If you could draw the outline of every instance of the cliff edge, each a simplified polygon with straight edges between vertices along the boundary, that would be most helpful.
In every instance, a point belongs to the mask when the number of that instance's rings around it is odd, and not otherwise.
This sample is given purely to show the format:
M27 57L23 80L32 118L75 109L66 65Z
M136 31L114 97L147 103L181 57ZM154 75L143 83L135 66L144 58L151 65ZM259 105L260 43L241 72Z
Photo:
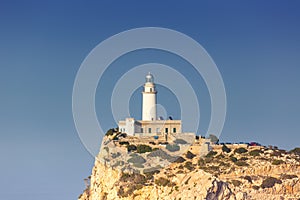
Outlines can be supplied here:
M93 200L128 199L143 200L162 199L166 200L170 199L222 200L226 199L231 200L257 199L280 200L296 200L300 199L300 184L299 180L300 172L300 159L299 152L295 150L290 152L274 148L259 146L252 147L244 144L238 145L212 145L213 150L203 156L201 150L203 143L197 141L187 147L184 153L176 156L164 149L167 144L160 144L153 142L149 146L147 141L147 145L125 136L117 140L113 140L114 136L109 137L105 135L100 152L96 160L87 186L83 193L79 196L78 200ZM149 165L147 159L154 163L156 167ZM176 144L181 147L180 144L169 142L172 145ZM112 151L118 149L118 152Z

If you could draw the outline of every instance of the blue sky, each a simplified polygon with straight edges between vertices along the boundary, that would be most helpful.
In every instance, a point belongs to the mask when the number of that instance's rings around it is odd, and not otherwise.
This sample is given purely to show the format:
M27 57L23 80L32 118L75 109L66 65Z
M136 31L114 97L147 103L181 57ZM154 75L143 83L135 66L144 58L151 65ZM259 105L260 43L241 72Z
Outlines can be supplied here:
M271 144L288 149L299 146L300 94L300 20L300 1L209 1L182 3L171 1L151 1L147 2L135 1L120 2L116 1L50 1L46 2L36 1L2 1L0 3L0 134L0 152L1 157L0 174L0 194L3 199L76 199L84 188L83 179L90 174L93 160L80 141L75 129L72 116L72 90L75 77L82 61L95 46L110 36L132 28L152 26L169 28L182 32L198 41L212 57L220 70L226 88L228 107L227 116L221 140L226 141L257 141L266 145ZM191 82L198 87L204 117L199 130L200 135L206 129L209 118L209 101L205 87L201 81L201 77L194 76L189 70L181 72L186 74ZM123 59L128 71L131 63L141 63L155 60L167 63L174 61L172 56L161 54L157 57L158 52L138 52ZM103 127L108 128L116 125L110 118L111 113L97 113ZM139 90L132 97L131 111L134 116L139 116L139 110L134 105L139 102ZM109 100L100 98L97 92L97 107L106 106ZM106 73L105 79L120 72L111 65L111 70ZM99 88L109 95L112 82L105 87ZM175 116L179 115L174 103L169 109ZM158 100L165 104L163 95ZM116 63L123 64L121 58Z

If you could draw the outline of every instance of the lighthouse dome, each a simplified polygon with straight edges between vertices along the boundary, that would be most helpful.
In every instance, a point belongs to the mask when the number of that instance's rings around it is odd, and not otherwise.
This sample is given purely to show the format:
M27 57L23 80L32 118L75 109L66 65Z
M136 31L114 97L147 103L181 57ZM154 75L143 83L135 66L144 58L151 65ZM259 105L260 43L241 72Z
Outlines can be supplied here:
M149 72L146 76L146 82L150 82L153 83L154 82L154 78L152 74Z

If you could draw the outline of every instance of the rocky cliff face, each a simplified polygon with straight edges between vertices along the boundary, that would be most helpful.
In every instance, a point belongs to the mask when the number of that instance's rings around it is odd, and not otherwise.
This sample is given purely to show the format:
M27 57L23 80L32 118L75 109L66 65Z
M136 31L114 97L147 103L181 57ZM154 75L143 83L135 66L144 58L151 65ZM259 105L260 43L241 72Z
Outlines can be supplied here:
M148 180L140 180L140 174L134 174L128 180L124 179L124 173L113 169L98 161L96 161L92 173L90 187L78 198L81 200L124 199L130 199L141 200L150 199L148 200L157 199L195 199L199 200L206 199L213 199L217 200L230 199L237 199L229 187L229 184L219 180L210 174L205 172L202 170L198 170L188 173L179 173L175 176L166 175L168 170L163 170L163 173L154 174L153 179L158 181ZM138 184L143 183L143 186Z
M129 199L142 200L148 199L181 200L187 199L226 200L265 199L272 200L296 200L300 199L300 183L299 179L300 173L300 159L299 155L289 153L281 150L277 150L260 147L251 148L236 146L230 147L230 152L221 148L223 146L215 146L213 151L204 157L200 157L198 152L199 148L192 145L187 153L169 165L152 171L140 173L141 171L125 169L119 166L111 166L103 156L103 152L98 153L101 155L95 162L90 180L90 184L80 196L79 200ZM162 155L155 153L156 156Z

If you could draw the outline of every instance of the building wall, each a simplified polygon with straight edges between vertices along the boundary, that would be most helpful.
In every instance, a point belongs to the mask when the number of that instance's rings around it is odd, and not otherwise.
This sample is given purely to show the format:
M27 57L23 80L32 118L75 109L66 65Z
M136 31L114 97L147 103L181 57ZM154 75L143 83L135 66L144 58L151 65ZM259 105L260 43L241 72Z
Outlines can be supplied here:
M129 134L127 135L131 135L133 136L135 132L136 127L134 118L126 118L125 121L119 121L118 127L119 125L119 131L125 133Z
M119 124L119 131L122 132L126 133L129 135L133 135L137 133L141 135L151 135L156 134L161 135L165 135L166 133L171 134L181 133L182 132L181 127L181 120L165 120L145 121L135 121L134 118L126 118L125 121L120 121Z
M137 121L135 121L134 126L134 133L140 133L141 131L141 124Z
M181 127L181 120L157 120L155 121L139 121L143 130L141 133L147 134L155 133L164 134L168 132L169 133L180 133L182 132ZM176 130L173 129L175 128ZM167 131L166 129L167 127Z
M126 131L126 125L125 121L119 121L118 126L120 132L125 133Z
M135 121L134 118L127 118L125 119L126 123L126 133L129 135L134 135L135 130L134 127L135 129L134 124Z

